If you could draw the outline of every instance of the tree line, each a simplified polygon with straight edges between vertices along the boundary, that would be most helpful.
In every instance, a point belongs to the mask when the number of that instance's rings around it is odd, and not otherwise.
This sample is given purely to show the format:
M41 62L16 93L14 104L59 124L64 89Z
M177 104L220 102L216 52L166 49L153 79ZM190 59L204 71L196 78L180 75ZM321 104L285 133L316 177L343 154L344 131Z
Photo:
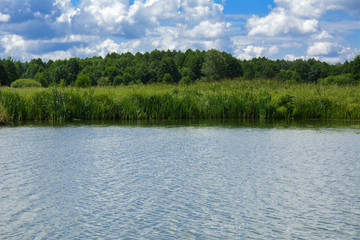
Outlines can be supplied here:
M360 77L360 55L356 56L353 60L335 64L329 64L312 58L307 60L299 59L293 61L281 60L272 60L265 57L254 58L250 60L239 60L228 53L219 51L214 49L205 51L187 49L187 51L154 50L149 52L133 54L129 52L120 54L111 52L104 57L95 56L91 58L73 58L61 60L50 60L46 62L39 58L27 62L17 61L9 57L0 60L0 86L9 86L19 79L33 79L44 87L55 85L84 87L91 86L112 86L134 84L145 84L159 82L189 84L196 81L215 81L242 77L246 79L257 79L261 78L274 79L281 81L306 82L318 82L346 84L351 83L359 83Z

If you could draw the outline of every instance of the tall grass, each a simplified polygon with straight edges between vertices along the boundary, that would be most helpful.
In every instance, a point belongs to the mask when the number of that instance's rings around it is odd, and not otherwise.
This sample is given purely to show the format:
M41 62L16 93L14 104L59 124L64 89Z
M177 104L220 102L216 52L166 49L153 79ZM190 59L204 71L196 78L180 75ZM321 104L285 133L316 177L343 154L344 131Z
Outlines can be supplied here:
M9 120L8 116L3 105L2 105L0 101L0 125L7 123Z
M226 80L221 82L199 83L187 86L172 85L168 84L136 85L115 88L107 87L102 87L87 89L72 88L26 89L1 89L0 94L0 101L9 119L13 121L33 120L44 121L63 121L76 119L87 120L117 120L124 119L128 120L149 119L201 119L224 118L259 119L360 119L360 86L348 86L281 83L271 80L244 81L240 80Z

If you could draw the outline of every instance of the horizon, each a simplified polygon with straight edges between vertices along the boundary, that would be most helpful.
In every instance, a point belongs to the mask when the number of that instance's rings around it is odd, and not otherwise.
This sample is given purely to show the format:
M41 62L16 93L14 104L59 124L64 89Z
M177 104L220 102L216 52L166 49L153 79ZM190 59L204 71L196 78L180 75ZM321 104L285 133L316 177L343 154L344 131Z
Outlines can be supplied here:
M265 57L269 59L281 59L293 61L300 58L306 60L311 58L332 64L354 59L360 52L360 2L356 0L327 1L323 0L301 0L294 2L283 0L265 0L247 1L225 0L115 0L109 1L101 0L94 2L90 0L52 0L45 3L39 0L30 0L26 4L18 0L0 0L0 58L11 57L16 60L27 61L36 58L47 60L68 59L72 57L83 58L97 56L105 57L109 52L124 53L150 52L154 50L186 51L188 49L205 51L212 49L228 52L240 60L249 60L255 57Z

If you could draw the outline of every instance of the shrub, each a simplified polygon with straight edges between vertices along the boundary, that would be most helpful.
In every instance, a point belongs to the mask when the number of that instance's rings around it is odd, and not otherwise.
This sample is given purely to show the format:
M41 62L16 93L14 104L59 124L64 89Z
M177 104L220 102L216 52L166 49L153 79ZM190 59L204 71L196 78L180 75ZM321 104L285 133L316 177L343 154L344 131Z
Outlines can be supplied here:
M85 88L86 87L90 87L91 85L91 80L89 76L84 74L82 74L78 76L75 82L75 84L77 87L81 87Z
M47 79L45 77L43 73L42 72L38 72L34 77L34 81L35 80L40 83L42 83L40 84L44 87L48 87L49 84Z
M165 75L163 77L162 81L165 83L172 83L173 82L173 78L169 73L165 73Z
M41 83L38 82L32 79L19 79L11 83L10 87L15 88L23 88L38 87L42 87Z
M320 83L325 85L328 84L333 84L342 85L351 84L355 83L354 79L350 73L346 74L343 74L334 76L330 76L320 80Z
M289 80L299 82L301 81L301 77L300 76L297 72L289 70L280 70L280 72L276 75L276 79L280 81L287 81Z
M0 125L3 124L4 124L9 121L9 118L5 110L4 106L0 103Z
M107 77L100 77L97 82L98 86L110 86L111 84L111 82L109 78Z
M190 77L188 76L186 76L182 78L179 83L182 85L187 85L191 84L192 81Z

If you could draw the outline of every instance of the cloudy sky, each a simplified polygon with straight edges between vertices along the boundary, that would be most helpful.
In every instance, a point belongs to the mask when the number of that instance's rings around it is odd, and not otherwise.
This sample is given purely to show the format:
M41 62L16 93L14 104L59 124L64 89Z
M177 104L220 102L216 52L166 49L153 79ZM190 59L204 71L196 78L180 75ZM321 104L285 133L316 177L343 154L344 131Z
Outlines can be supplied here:
M11 56L16 59L27 60L34 58L59 59L100 55L104 56L109 52L144 52L156 49L185 50L189 48L205 50L213 48L226 51L241 59L250 59L254 57L265 56L272 59L282 58L292 60L298 58L314 58L333 63L353 59L355 55L360 53L360 0L354 0L202 0L7 0L0 0L0 58Z

